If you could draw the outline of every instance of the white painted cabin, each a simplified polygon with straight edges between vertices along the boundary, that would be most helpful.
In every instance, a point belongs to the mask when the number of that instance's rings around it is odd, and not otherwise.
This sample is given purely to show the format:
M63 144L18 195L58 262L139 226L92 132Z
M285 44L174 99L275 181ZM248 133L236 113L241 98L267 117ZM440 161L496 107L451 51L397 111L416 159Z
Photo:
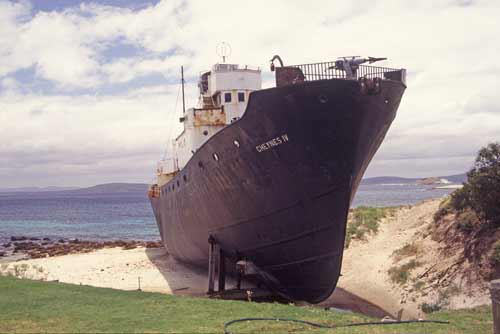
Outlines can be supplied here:
M262 81L260 68L252 69L247 66L240 68L238 64L214 64L210 71L201 74L198 85L200 93L197 108L186 109L180 120L184 126L182 133L173 141L173 148L172 157L159 162L157 170L158 184L160 186L168 182L178 171L182 169L200 146L216 133L226 126L239 119L244 114L251 91L260 90Z

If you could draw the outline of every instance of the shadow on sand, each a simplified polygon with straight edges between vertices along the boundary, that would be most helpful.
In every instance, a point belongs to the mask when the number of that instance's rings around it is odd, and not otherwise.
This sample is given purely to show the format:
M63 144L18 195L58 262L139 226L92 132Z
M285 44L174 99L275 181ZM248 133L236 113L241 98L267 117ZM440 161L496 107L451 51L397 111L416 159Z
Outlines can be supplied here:
M165 281L165 290L169 290L171 294L187 296L206 297L208 284L207 277L207 270L179 262L169 255L164 248L149 248L145 251L149 259L158 269ZM324 308L328 307L345 310L380 318L391 315L380 307L349 292L338 287L328 299L316 306ZM231 288L235 286L236 282L234 278L227 277L227 288ZM244 286L249 286L249 282L245 282Z

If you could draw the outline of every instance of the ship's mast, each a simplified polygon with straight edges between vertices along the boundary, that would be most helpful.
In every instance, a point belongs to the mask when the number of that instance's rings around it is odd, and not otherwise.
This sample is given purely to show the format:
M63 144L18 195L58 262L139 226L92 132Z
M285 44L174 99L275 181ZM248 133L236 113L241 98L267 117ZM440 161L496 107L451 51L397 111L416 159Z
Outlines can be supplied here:
M184 85L184 81L183 66L181 66L181 77L182 93L182 98L183 112L183 116L185 113L185 102Z

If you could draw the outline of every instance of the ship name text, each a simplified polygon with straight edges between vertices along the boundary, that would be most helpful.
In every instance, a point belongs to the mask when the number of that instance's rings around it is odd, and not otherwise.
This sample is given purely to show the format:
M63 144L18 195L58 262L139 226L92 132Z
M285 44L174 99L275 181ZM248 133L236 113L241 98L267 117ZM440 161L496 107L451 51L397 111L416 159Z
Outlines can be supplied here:
M270 140L264 143L260 144L256 146L256 150L260 153L268 150L272 148L288 142L289 141L288 134L283 134Z

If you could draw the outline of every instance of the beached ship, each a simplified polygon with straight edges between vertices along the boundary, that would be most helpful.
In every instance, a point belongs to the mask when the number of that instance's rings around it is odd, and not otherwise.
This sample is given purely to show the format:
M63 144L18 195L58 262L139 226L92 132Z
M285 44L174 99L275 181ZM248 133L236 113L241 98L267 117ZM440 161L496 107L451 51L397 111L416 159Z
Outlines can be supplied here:
M344 57L332 62L286 66L276 55L271 62L271 70L275 72L276 88L261 89L261 69L219 62L199 77L199 101L197 107L185 110L180 120L184 125L184 130L175 140L172 156L160 162L157 172L158 182L150 188L149 196L163 242L169 253L178 259L199 266L208 267L211 260L209 238L224 253L223 264L227 268L242 260L252 264L268 285L293 299L316 303L326 299L333 292L340 274L348 209L364 172L383 140L395 116L405 88L405 70L362 65L380 60L376 58Z

